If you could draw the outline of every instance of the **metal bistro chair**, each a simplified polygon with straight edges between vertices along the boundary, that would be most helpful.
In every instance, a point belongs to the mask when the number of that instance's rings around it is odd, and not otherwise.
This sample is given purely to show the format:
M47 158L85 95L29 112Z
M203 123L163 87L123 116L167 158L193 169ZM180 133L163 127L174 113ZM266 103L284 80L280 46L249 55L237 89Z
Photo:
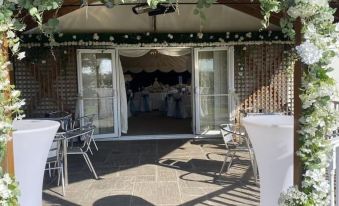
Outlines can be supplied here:
M94 131L94 127L82 127L76 129L70 130L64 133L64 137L68 140L79 137L83 137L83 143L81 146L69 147L67 149L67 155L82 155L84 158L86 163L89 168L89 169L93 174L96 180L98 177L92 164L90 158L89 158L87 153L90 149L90 144L92 140L92 136Z
M61 129L64 131L66 131L72 128L72 114L71 114L67 112L50 112L52 113L48 113L45 119L48 119L60 122Z
M230 124L222 124L220 125L220 129L226 148L227 152L222 166L220 170L219 175L221 175L226 165L228 157L230 157L230 160L227 168L226 173L228 172L232 164L236 152L241 151L247 150L249 153L250 160L252 168L255 181L256 185L258 182L258 170L257 166L254 152L249 139L245 131L235 131L236 125ZM246 147L242 147L240 143L241 141L245 141ZM238 141L234 141L234 136L239 139Z
M54 139L49 152L47 160L46 165L47 166L45 170L48 170L50 178L52 175L51 170L57 170L58 172L58 177L57 183L58 187L60 184L60 180L61 178L62 188L62 193L64 197L65 195L65 187L63 162L63 158L61 150L61 147L62 137L57 134L55 138Z
M94 113L93 115L89 115L81 117L74 119L74 120L72 124L72 129L83 128L95 128L94 123L93 125L94 118L96 115ZM94 146L97 151L99 151L98 147L95 140L92 134L91 139L92 140L87 143L91 144L92 142ZM93 153L91 147L89 147L89 150L92 155L93 155Z

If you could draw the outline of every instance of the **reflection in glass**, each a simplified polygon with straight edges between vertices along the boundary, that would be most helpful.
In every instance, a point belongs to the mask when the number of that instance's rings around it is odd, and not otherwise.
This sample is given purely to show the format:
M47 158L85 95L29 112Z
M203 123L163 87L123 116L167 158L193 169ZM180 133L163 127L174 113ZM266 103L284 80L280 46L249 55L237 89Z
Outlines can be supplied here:
M81 68L83 91L83 102L84 116L89 115L96 114L94 121L96 128L95 134L99 134L114 133L114 115L113 104L114 100L113 93L112 61L112 57L110 53L82 53L81 58L82 68Z
M199 87L200 95L199 93L200 111L200 132L203 133L212 130L218 129L218 125L229 122L230 118L228 100L228 82L227 51L226 50L222 51L200 51L198 54L199 82Z

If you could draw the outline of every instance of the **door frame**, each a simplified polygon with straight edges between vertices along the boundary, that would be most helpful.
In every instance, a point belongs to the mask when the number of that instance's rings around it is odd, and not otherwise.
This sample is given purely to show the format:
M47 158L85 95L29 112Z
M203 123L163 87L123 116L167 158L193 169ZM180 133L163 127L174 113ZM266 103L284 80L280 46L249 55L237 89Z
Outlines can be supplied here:
M118 98L119 98L117 90L118 88L117 68L116 57L116 50L114 49L78 49L76 50L77 60L77 68L78 90L78 97L77 101L79 105L79 114L80 116L84 116L84 108L83 87L82 76L81 67L82 69L81 54L84 53L109 53L111 54L112 68L112 83L113 89L112 87L113 106L112 104L113 109L114 133L102 134L97 134L93 136L96 138L114 138L119 136L120 124L118 124L119 120L120 117L118 116L119 112L118 107Z
M179 47L181 46L175 47L149 47L151 46L145 47L137 47L131 46L129 47L117 47L115 48L116 60L116 67L118 66L119 50L131 50L160 49L190 49L191 51L192 64L191 65L191 94L192 114L192 133L184 134L173 134L167 135L169 134L155 135L136 135L138 136L132 135L128 135L122 136L121 129L120 125L119 127L119 134L118 138L121 140L130 139L147 139L152 136L156 136L161 139L168 139L168 137L172 137L177 136L179 137L184 135L186 137L195 135L195 115L194 84L194 51L195 51L193 47ZM121 116L120 118L121 115L119 111L118 114L118 118L120 122ZM119 83L116 90L120 91L120 84ZM120 112L121 103L120 105L120 101L118 105L119 110ZM118 91L118 96L120 99L120 94ZM119 79L118 82L120 81Z
M194 66L192 72L194 78L193 82L194 86L194 95L192 95L194 99L194 121L195 131L194 131L196 135L201 135L200 126L200 110L199 112L200 104L200 100L199 96L200 92L199 81L198 55L199 51L227 51L227 55L228 77L228 93L232 95L235 91L234 82L234 46L226 46L224 47L212 47L194 48L194 53L193 51L194 59ZM231 98L228 98L229 111L231 111L229 115L233 120L235 117L235 102L232 101Z

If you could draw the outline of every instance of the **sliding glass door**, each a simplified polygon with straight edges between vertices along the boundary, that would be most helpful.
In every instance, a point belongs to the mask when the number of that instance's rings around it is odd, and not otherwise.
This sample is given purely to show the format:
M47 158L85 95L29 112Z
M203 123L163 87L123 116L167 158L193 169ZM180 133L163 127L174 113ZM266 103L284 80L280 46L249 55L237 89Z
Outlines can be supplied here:
M79 104L80 116L94 115L94 123L96 127L95 131L96 137L102 138L118 136L118 109L116 89L117 87L117 79L115 64L115 50L97 50L81 49L77 51L78 65Z
M195 53L195 122L196 134L209 135L219 134L219 125L233 121L233 113L232 92L234 91L233 86L233 47L226 48L196 49Z

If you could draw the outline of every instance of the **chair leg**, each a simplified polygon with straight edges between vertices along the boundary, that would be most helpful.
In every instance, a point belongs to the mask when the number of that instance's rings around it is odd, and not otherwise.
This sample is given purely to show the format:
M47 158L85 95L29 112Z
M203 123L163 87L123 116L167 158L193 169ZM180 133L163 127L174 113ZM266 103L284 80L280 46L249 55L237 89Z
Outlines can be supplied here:
M235 152L233 152L230 158L230 161L228 165L226 173L228 173L232 164L235 154Z
M223 170L225 169L223 168L227 165L226 164L228 157L228 153L226 153L224 161L220 170L219 175L221 175Z
M87 154L85 153L83 153L85 158L87 158L87 160L89 164L90 169L95 177L95 179L98 179L98 177L90 160Z
M64 197L65 195L65 183L64 179L63 166L60 167L61 172L61 176L62 188L62 193Z
M97 151L99 151L98 147L95 140L94 141L94 137L92 140Z
M50 179L52 174L51 173L51 166L49 162L48 165L48 171Z
M249 149L249 154L252 168L255 182L257 185L258 181L258 168L256 162L254 153L250 150Z
M86 156L84 156L88 154L84 153L82 154L87 165L90 171L91 172L92 172L92 168L91 168L88 160Z
M90 147L90 143L88 143L88 148L91 154L92 156L93 154L92 149Z

